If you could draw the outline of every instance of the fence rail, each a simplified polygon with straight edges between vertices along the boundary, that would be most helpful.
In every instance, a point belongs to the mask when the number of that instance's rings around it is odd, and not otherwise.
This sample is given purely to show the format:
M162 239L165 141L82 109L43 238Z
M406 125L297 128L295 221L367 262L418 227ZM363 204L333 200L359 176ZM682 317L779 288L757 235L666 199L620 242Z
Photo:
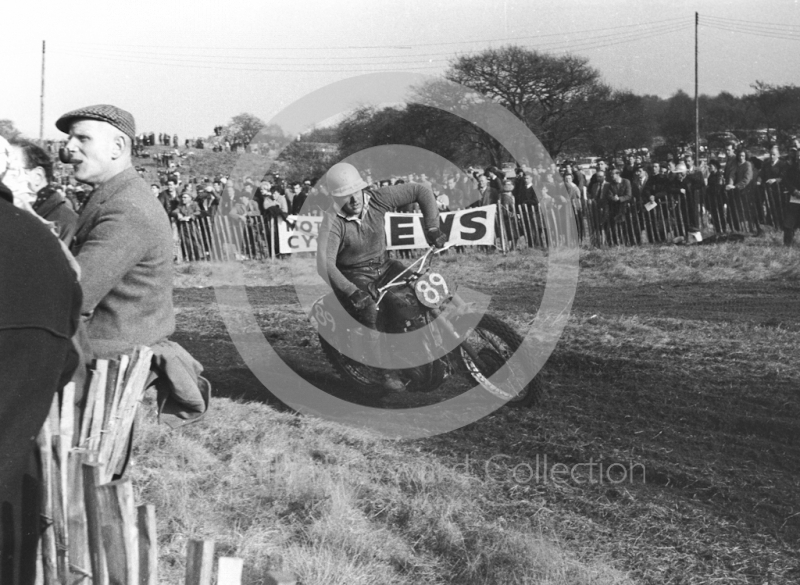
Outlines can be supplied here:
M506 250L522 248L547 248L580 245L597 247L654 243L672 243L676 237L688 238L693 228L717 234L760 230L762 226L782 227L787 195L781 191L779 184L755 186L751 192L725 191L723 187L678 195L661 193L652 209L639 199L622 204L616 209L597 200L582 200L573 202L516 205L512 210L499 205L495 227L497 247ZM216 215L174 224L175 258L183 262L273 259L289 251L279 249L278 224L284 219L249 216L243 219Z

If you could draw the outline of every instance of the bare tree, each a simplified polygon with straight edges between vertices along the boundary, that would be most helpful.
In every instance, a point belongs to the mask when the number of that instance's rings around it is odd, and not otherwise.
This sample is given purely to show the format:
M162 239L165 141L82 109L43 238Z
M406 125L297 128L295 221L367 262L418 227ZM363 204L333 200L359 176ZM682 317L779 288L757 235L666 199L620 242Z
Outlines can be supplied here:
M477 54L458 57L445 75L448 80L469 88L505 107L526 124L553 157L566 148L575 148L589 137L595 129L605 124L605 109L610 104L611 88L602 81L598 71L589 66L586 58L571 55L555 56L517 46L510 46L497 49L489 49Z

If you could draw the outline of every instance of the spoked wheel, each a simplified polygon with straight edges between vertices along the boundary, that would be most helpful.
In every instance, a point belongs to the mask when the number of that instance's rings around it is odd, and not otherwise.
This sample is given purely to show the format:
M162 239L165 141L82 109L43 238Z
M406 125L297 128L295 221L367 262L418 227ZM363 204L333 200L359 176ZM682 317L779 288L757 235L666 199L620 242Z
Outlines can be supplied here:
M476 363L462 346L458 350L460 359L472 378L491 394L508 401L509 406L520 407L531 406L539 402L542 395L542 386L539 379L535 378L510 399L508 391L503 388L503 379L494 384L490 379L510 358L522 343L522 337L511 327L498 318L484 313L478 325L468 336L467 341L476 352L480 363Z
M373 389L382 386L385 374L384 370L363 364L352 359L341 353L332 346L320 335L318 337L323 351L328 360L345 380L353 381L358 385L361 390Z

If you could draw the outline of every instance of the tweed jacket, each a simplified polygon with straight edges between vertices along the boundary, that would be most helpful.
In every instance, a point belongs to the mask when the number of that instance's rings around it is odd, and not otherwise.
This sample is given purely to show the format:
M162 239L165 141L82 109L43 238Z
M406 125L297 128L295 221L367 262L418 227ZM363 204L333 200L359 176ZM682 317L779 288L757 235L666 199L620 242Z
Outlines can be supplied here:
M82 270L83 303L81 311L96 358L111 358L140 344L151 346L173 334L175 326L172 298L173 271L172 258L172 236L169 221L158 199L154 197L145 181L130 167L95 189L81 211L71 249Z

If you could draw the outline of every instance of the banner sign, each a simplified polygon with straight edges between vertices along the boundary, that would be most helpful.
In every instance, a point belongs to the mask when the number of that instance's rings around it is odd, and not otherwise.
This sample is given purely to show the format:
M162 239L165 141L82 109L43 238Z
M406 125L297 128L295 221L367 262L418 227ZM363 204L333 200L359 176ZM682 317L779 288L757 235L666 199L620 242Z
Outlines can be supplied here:
M473 245L495 245L495 219L497 211L497 207L492 205L450 212L440 213L440 229L448 235L448 243L464 246ZM387 249L392 250L401 250L425 248L429 247L424 236L422 220L422 215L418 213L387 213L385 226Z
M317 249L317 241L319 232L319 228L322 220L322 216L288 216L289 221L295 222L295 228L293 229L284 221L278 220L278 244L280 253L307 252L315 252Z
M440 213L440 229L449 236L448 243L461 246L478 245L495 245L495 221L497 210L495 205ZM428 247L424 234L421 213L396 213L388 212L385 217L385 228L387 249L392 250L424 249ZM313 252L317 251L317 240L322 216L289 216L287 220L295 222L294 230L284 221L278 221L278 242L280 253Z

